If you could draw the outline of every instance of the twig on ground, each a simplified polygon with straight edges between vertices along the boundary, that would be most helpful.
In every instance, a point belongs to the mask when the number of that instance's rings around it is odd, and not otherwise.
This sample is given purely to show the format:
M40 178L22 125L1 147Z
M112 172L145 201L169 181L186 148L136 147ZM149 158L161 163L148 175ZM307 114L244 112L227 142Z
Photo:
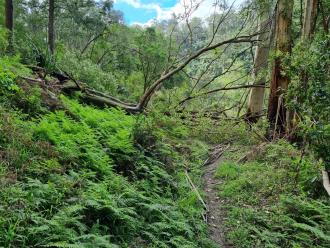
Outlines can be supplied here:
M192 181L187 171L187 170L184 171L185 175L185 176L187 180L188 181L191 188L194 192L206 211L207 213L208 211L208 207L202 198L199 192L198 191L198 190ZM207 218L205 214L202 214L203 219L207 224Z

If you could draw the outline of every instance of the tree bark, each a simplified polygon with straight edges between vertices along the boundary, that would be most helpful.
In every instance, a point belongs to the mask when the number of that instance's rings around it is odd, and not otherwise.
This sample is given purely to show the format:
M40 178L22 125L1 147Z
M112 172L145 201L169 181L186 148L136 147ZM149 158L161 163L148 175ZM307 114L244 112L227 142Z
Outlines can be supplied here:
M14 26L13 11L13 1L11 0L6 0L5 3L5 26L8 31L8 44L7 51L10 55L11 54L14 52L14 44L13 30Z
M269 37L271 22L269 16L269 12L267 4L263 4L260 10L259 16L259 20L258 31L260 33L258 37L259 42L255 52L255 57L253 73L254 81L254 85L265 86L266 80L265 76L262 74L267 67L267 63L269 52ZM255 122L259 119L262 114L264 98L265 87L256 87L252 88L251 87L248 103L246 118L249 122Z
M314 33L315 29L316 18L317 12L318 0L305 0L304 17L303 22L303 26L302 30L301 39L303 43L305 49L309 49L310 42ZM308 80L308 76L306 71L302 70L300 75L301 81L301 85L305 90L306 91L307 90Z
M54 54L55 46L55 36L54 23L55 19L54 15L55 7L55 0L49 0L48 18L48 44L49 50L52 55Z
M287 132L291 129L291 125L292 115L291 111L288 111L285 105L285 99L284 95L288 88L290 82L290 78L284 73L283 68L283 56L287 55L291 53L291 28L293 5L293 0L279 0L276 11L275 41L276 56L273 67L268 108L268 118L270 125L270 131L277 132L282 135Z
M310 39L314 32L316 19L317 9L318 4L318 0L307 0L305 1L304 16L303 23L302 38L305 40Z

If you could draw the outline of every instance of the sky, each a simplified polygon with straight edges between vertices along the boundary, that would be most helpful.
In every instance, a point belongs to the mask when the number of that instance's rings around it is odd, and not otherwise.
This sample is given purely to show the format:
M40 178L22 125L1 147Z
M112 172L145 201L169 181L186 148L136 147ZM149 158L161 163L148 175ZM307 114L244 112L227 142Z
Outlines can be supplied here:
M200 3L200 6L194 12L193 16L197 17L204 18L208 17L214 10L212 6L215 0L114 0L114 8L123 12L125 21L127 24L132 25L136 24L143 25L147 25L151 24L154 19L158 21L170 19L174 12L177 15L184 12L184 4L190 3L191 1ZM236 0L235 5L241 2L244 0Z

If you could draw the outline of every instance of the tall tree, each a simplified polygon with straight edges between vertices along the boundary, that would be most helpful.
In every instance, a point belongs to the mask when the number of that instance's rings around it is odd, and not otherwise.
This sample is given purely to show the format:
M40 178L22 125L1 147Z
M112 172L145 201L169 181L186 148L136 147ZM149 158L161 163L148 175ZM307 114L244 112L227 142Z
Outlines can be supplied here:
M305 2L304 15L303 26L302 35L303 39L309 39L314 32L315 26L316 16L317 12L318 0L306 0Z
M285 103L285 98L284 94L286 93L288 86L290 82L290 78L284 73L283 68L283 57L291 53L291 29L293 6L293 0L279 0L277 4L276 13L275 42L276 56L273 67L268 108L268 117L270 124L270 131L277 131L282 134L290 129L292 114L287 109Z
M6 0L5 3L5 26L8 31L8 46L7 51L8 53L12 53L14 52L14 48L13 44L14 40L13 35L13 28L14 24L13 13L13 1L11 0Z
M309 49L310 42L313 34L314 34L316 21L317 12L318 0L305 0L304 15L302 31L301 38L304 44L303 44L305 49ZM301 73L301 86L305 89L307 89L308 79L309 75L307 74L306 70L302 70Z
M267 63L269 52L269 39L270 33L271 21L269 17L269 6L266 2L261 2L259 9L259 16L258 31L259 33L258 38L259 42L255 52L255 58L253 72L254 81L254 85L265 86L266 79L264 73L265 68L267 68ZM257 121L262 114L265 88L263 87L253 87L250 92L246 117L248 121L253 122Z
M49 0L48 17L48 44L49 50L51 54L54 54L55 46L55 36L54 23L55 19L54 15L55 7L55 0Z

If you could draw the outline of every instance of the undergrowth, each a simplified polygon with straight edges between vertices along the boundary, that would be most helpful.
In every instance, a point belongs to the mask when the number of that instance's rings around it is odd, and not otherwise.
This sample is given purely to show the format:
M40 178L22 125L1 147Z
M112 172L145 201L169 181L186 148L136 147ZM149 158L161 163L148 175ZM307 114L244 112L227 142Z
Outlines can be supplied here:
M228 211L225 223L228 229L227 237L234 243L235 247L290 247L294 248L319 247L330 247L330 206L321 184L320 173L321 165L307 152L303 153L292 145L282 140L274 142L259 144L258 148L254 148L254 153L249 155L246 162L241 163L243 155L252 148L249 144L234 142L229 152L227 152L215 175L223 181L219 187L219 196L225 199L225 207Z
M0 73L6 73L5 80L1 79L0 154L0 247L181 247L214 247L207 237L206 226L202 220L203 208L185 178L184 170L188 168L190 175L198 186L201 172L200 166L205 158L207 147L204 143L189 138L187 129L177 120L154 112L147 116L130 116L117 109L99 109L89 106L84 106L75 100L63 97L64 110L50 112L44 109L40 112L41 102L36 103L40 108L31 108L27 111L19 107L18 102L13 100L20 91L25 92L25 98L33 97L39 99L35 92L29 92L20 87L19 80L3 69ZM17 91L7 87L7 83L17 85Z

